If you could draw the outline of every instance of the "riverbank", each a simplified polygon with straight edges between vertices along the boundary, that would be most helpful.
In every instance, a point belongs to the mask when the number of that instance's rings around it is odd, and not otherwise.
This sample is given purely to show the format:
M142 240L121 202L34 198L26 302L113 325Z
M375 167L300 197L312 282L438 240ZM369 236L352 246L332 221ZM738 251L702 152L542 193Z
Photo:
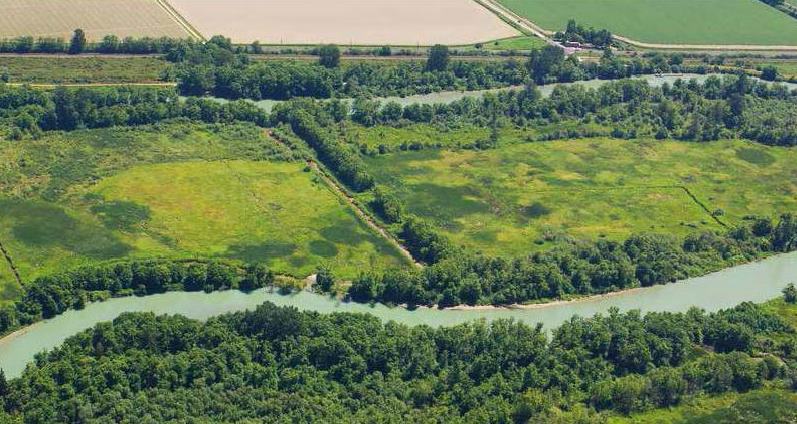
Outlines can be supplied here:
M248 293L230 290L209 293L199 292L170 292L142 297L115 298L104 302L90 303L82 310L71 310L50 320L42 321L14 332L0 340L0 366L10 378L17 377L37 353L57 347L69 337L103 322L110 321L126 312L149 312L157 314L179 314L194 319L204 320L221 314L253 309L265 302L326 314L340 312L371 314L384 322L393 321L411 326L424 325L433 327L450 326L477 320L511 319L531 324L541 324L550 331L575 316L587 317L616 308L622 311L637 309L643 312L683 312L694 306L711 312L732 307L744 301L763 302L779 296L786 285L797 280L797 252L790 252L677 283L642 288L572 300L517 308L457 309L419 308L413 310L376 304L372 305L349 302L304 290L284 295L275 290L263 289Z

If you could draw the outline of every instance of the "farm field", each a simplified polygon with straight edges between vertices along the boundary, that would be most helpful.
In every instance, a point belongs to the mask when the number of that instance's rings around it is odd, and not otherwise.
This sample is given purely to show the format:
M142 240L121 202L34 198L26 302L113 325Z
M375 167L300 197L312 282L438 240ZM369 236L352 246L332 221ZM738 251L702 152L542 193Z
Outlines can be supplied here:
M116 35L120 38L129 37L164 37L187 38L189 33L155 0L0 0L0 38L8 38L21 36L46 37L58 37L68 40L76 28L83 28L89 41L97 41L110 34Z
M291 160L291 155L256 128L242 125L225 127L173 124L138 130L91 130L51 136L23 143L7 142L0 144L0 207L6 213L0 214L0 239L11 255L24 281L78 265L123 258L214 258L267 263L276 271L302 277L310 274L320 263L328 264L342 277L353 277L361 269L403 264L401 257L386 242L371 233L329 189L304 170L304 163ZM17 288L4 261L0 270L0 300L13 298Z
M516 36L518 32L472 0L425 1L421 0L341 0L333 2L322 0L263 0L256 2L245 0L234 0L223 2L212 0L170 0L170 4L194 27L206 37L216 34L224 34L235 42L248 43L257 40L266 44L306 44L335 43L345 45L429 45L437 43L453 45L461 45Z
M720 221L729 225L739 222L747 215L768 215L797 210L797 165L792 151L784 148L770 148L742 141L697 144L680 142L628 141L609 139L581 140L513 144L487 151L437 151L405 152L368 158L367 162L377 181L390 187L404 202L409 211L431 220L456 242L472 249L492 254L519 255L548 246L564 235L593 239L603 237L620 240L635 232L663 232L681 236L698 230L723 228L711 215L716 212Z
M564 30L568 19L574 19L580 24L608 29L614 33L644 42L666 44L761 45L797 45L797 20L757 0L670 0L663 2L651 0L498 0L513 11L548 30L555 31Z
M117 58L88 57L52 58L37 56L0 57L0 74L4 72L9 76L9 83L47 83L51 84L68 83L132 83L155 82L160 80L162 72L166 71L171 65L163 60L151 57Z

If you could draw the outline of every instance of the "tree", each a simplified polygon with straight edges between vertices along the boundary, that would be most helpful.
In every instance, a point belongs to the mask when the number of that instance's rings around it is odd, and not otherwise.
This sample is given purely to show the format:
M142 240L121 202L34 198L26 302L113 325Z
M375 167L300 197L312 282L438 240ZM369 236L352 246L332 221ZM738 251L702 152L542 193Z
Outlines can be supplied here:
M70 45L68 52L70 54L78 54L84 52L87 44L85 33L82 29L76 29L71 40Z
M797 304L797 289L793 283L790 283L783 289L782 294L783 292L784 301L790 304Z
M323 292L330 292L334 285L336 280L330 269L326 266L321 266L317 269L315 286Z
M769 65L771 66L767 66L762 69L761 79L765 80L766 81L776 81L778 78L778 71L776 67Z
M547 76L555 71L564 61L564 50L556 46L547 45L541 49L537 49L532 52L528 65L528 70L536 84L545 84Z
M449 51L448 47L443 45L438 44L430 48L426 68L429 71L441 71L445 70L448 66L449 62Z
M327 68L337 68L340 63L341 52L338 46L333 44L328 44L330 45L325 45L319 48L319 64Z
M0 399L1 399L8 395L9 392L8 383L5 376L4 371L3 369L0 369ZM0 408L2 407L2 403L0 403Z
M251 45L251 53L256 54L261 54L263 53L263 49L259 41L255 40Z

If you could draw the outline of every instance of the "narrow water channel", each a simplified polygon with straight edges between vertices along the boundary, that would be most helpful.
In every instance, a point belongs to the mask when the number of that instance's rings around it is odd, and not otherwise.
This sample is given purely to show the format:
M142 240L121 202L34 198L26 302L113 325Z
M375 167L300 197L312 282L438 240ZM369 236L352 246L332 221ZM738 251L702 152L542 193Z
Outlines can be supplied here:
M423 308L411 311L402 308L341 302L335 299L307 292L285 295L262 290L247 294L236 291L216 292L211 294L176 292L143 297L120 298L89 305L82 311L71 311L52 319L38 323L0 340L0 366L10 378L18 377L36 353L57 347L68 337L102 322L111 320L124 312L153 312L157 314L181 314L194 319L204 319L224 313L252 309L266 301L282 306L294 306L300 309L324 313L341 312L369 313L385 321L395 321L410 325L449 326L477 319L493 320L503 318L511 318L531 324L541 323L548 329L554 328L575 315L587 317L616 307L623 311L628 310L681 312L695 306L710 311L731 307L744 301L760 302L776 297L788 283L797 282L797 251L772 257L763 261L739 266L708 275L672 284L640 289L604 296L538 306L533 308L450 310Z

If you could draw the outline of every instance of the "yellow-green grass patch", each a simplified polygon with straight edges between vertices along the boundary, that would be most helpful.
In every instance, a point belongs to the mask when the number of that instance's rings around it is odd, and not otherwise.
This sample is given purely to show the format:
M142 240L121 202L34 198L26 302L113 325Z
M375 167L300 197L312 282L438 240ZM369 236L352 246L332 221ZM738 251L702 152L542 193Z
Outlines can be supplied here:
M397 252L358 221L351 210L324 185L302 169L304 165L297 163L282 163L230 161L226 162L166 164L138 167L104 180L92 191L108 202L127 202L145 207L149 214L149 219L141 223L142 233L152 235L132 241L138 250L150 250L159 245L178 251L206 257L222 257L251 262L266 262L275 270L300 276L309 275L320 263L328 264L342 275L352 277L361 269L401 265Z
M356 218L351 210L299 163L236 161L199 161L138 166L101 180L80 196L75 193L69 202L56 204L39 201L5 199L0 206L11 212L0 217L0 236L15 253L17 265L26 279L51 272L97 261L125 258L214 258L267 263L275 271L301 277L311 274L318 265L327 264L342 277L354 277L359 270L403 265L402 259L392 246L372 233Z
M717 230L722 228L712 215L728 225L738 224L748 215L770 215L797 210L797 152L791 149L769 147L742 141L707 143L643 140L588 139L580 140L513 144L487 151L434 151L406 152L369 158L367 162L377 181L390 187L404 200L409 211L431 220L456 242L474 249L494 254L516 255L540 248L561 233L592 239L603 237L620 240L633 233L653 231L681 236L699 230Z

